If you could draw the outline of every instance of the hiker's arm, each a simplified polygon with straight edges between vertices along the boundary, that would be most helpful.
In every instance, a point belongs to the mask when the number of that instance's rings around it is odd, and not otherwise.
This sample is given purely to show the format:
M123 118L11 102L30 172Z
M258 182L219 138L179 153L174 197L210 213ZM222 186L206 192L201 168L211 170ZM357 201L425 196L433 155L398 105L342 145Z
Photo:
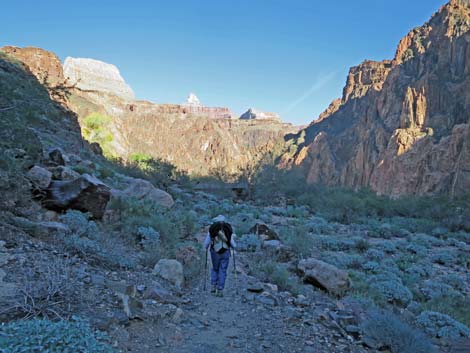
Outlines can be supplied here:
M236 249L236 241L235 243L236 234L233 234L230 241L230 246L234 249Z
M209 233L208 233L204 241L204 248L207 249L209 248L211 241L211 239Z

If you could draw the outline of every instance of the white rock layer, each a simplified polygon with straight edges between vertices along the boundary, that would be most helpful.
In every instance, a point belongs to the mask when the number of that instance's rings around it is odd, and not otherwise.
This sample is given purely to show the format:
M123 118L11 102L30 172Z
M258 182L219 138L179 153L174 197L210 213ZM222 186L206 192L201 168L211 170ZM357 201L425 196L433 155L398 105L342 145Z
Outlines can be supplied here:
M66 57L63 68L64 70L64 76L68 79L71 84L75 84L77 88L84 90L98 91L113 94L124 99L133 100L135 99L134 93L130 86L125 82L116 66L97 60L85 58L78 58Z
M281 120L278 114L269 112L264 112L251 108L250 109L241 115L240 118L242 120L251 120L255 119L260 120L274 120L279 121Z

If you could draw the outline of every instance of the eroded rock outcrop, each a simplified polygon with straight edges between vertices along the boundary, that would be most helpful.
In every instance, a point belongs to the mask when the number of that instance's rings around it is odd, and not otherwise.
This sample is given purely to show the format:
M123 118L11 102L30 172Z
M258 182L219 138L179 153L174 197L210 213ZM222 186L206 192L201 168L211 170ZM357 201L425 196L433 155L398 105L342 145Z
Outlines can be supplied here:
M270 112L264 112L251 108L250 109L241 115L240 118L242 120L251 120L255 119L262 120L268 120L281 121L281 120L278 114Z
M29 69L33 75L37 77L38 81L43 84L45 83L49 85L56 85L64 82L64 78L62 65L60 59L53 53L40 48L28 47L21 48L12 46L6 46L0 49L0 50L14 57L25 64Z
M64 74L68 81L73 84L78 88L85 91L95 91L113 94L127 100L134 100L135 98L134 94L130 86L125 82L116 66L97 60L85 58L78 58L66 57L64 64Z
M470 2L455 0L444 6L424 26L414 29L400 41L394 59L381 62L366 61L350 70L341 100L335 100L320 118L300 133L291 137L289 142L296 145L296 153L282 156L281 165L302 170L308 182L351 187L370 187L379 193L392 195L450 193L468 192L470 184L470 72ZM296 143L303 132L302 143Z

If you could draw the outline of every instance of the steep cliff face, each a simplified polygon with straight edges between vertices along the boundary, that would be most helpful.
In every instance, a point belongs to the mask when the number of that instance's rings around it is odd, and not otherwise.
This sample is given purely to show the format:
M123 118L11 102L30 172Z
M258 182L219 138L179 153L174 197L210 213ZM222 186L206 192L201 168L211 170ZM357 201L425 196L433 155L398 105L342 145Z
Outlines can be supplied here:
M66 57L64 64L64 75L72 85L73 84L78 88L85 91L89 90L108 93L121 97L122 99L131 100L135 99L134 93L128 84L125 82L116 66L98 60L83 58L76 58Z
M308 182L353 187L370 187L379 193L392 195L413 194L455 193L469 191L470 185L470 0L455 0L442 7L425 26L414 29L400 41L394 60L379 62L367 61L350 70L342 98L334 101L324 113L304 131L306 141L298 145L295 153L281 157L281 165L303 170ZM288 142L296 141L299 135L293 135Z

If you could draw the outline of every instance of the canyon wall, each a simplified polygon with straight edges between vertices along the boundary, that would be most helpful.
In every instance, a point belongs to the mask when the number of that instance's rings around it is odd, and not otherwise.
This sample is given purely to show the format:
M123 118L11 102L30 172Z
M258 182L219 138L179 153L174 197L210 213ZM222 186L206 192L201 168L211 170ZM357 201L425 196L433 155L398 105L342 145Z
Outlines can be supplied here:
M441 8L426 24L411 31L400 41L394 59L381 62L366 61L350 70L342 98L335 100L323 114L306 129L285 139L287 144L295 146L295 153L287 153L280 158L280 167L300 169L308 182L357 188L369 187L381 194L396 196L404 194L434 194L438 193L455 194L468 192L470 187L470 1L454 0ZM301 143L297 142L302 134Z

